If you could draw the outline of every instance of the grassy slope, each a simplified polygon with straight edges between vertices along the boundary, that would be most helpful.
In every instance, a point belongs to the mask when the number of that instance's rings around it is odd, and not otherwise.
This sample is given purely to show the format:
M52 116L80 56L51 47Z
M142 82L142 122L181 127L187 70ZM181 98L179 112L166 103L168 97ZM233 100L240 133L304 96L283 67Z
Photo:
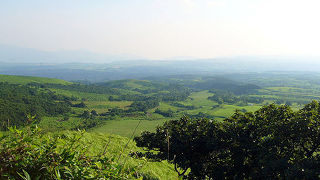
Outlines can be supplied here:
M144 159L136 159L127 155L131 152L139 151L143 150L135 146L135 143L127 138L118 135L92 132L86 132L80 144L89 146L90 152L93 155L103 152L105 146L108 144L107 148L106 155L122 164L125 164L127 168L134 168L147 179L178 179L177 174L174 170L173 166L165 161L161 162L149 162ZM111 107L118 107L123 108L131 104L131 102L113 102L107 101L108 96L99 94L89 93L85 93L62 90L56 90L57 93L67 95L73 95L78 97L87 99L88 108L82 108L85 109L97 109L100 113ZM33 82L42 83L71 84L72 83L63 80L47 78L22 76L0 75L0 82L6 82L18 84L25 84ZM44 117L39 126L45 129L51 129L55 131L68 129L74 126L72 125L81 119L71 116L68 121L62 122L56 121L62 117ZM138 119L126 121L127 119L112 121L106 123L108 128L100 130L98 128L97 132L112 132L112 130L121 131L121 129L117 129L117 127L124 127L123 133L116 133L118 134L122 134L129 137L132 133L132 127L136 126ZM155 126L152 121L146 121L150 123L141 123L141 127L135 132L139 133L143 130L152 130ZM71 134L76 132L71 131L63 132L64 133ZM129 140L130 142L126 149L122 152ZM115 124L112 122L122 122L119 124ZM2 132L0 132L0 137L2 136ZM162 122L156 121L158 124ZM121 153L122 155L120 159L119 157Z
M138 172L142 174L149 179L177 179L177 174L174 170L173 166L165 161L161 162L149 162L146 160L133 158L127 155L131 152L141 151L142 149L135 146L134 142L127 138L116 135L97 133L85 133L83 138L79 142L80 144L85 145L89 147L89 154L96 155L104 151L106 146L106 156L112 158L116 161L121 164L125 164L127 168L132 168L132 167L136 168ZM129 143L126 149L124 149L128 141ZM75 133L73 132L65 132L68 133Z
M68 96L72 96L76 97L80 99L84 98L90 101L104 101L108 100L109 96L104 94L99 94L91 93L81 92L65 90L59 89L55 89L51 88L50 90L51 90L57 93L58 94L60 94Z
M110 133L119 135L127 137L131 137L134 130L138 124L141 119L141 121L134 135L139 135L143 131L153 131L158 126L171 119L176 119L180 118L184 114L196 114L201 112L216 116L216 120L222 120L226 117L228 117L234 113L236 109L245 109L248 111L254 111L263 105L262 104L249 106L226 105L222 105L218 108L212 109L212 105L217 105L217 103L213 101L206 99L214 94L205 91L199 91L201 92L196 92L191 95L190 98L185 101L179 102L179 103L187 105L193 105L197 108L193 110L183 110L183 108L178 108L169 104L171 103L161 102L158 108L162 110L166 110L170 109L174 111L181 110L175 117L167 118L155 113L153 113L156 108L149 110L149 116L129 117L117 117L116 119L110 120L105 121L104 125L91 129L90 132ZM129 105L131 102L112 102L108 101L100 102L88 101L88 109L95 109L99 112L104 112L106 107L112 107L117 106L123 108L123 105Z
M141 134L141 132L146 131L154 131L157 126L162 124L168 119L164 118L160 118L157 120L146 120L146 118L142 117L133 118L127 117L123 117L125 118L118 118L114 120L112 120L106 121L104 125L96 128L91 129L90 132L94 132L107 133L116 134L127 137L131 137L132 135L137 136ZM135 132L134 131L137 126L137 128Z
M179 119L184 113L195 114L201 112L216 116L219 121L233 114L236 109L245 109L248 111L254 111L263 105L261 104L257 104L250 106L245 106L229 105L225 104L213 109L212 106L217 105L217 103L206 98L213 95L207 91L193 92L188 100L179 103L186 105L193 105L197 108L193 110L183 110L183 108L172 106L171 103L161 102L158 108L164 110L170 109L174 111L181 110L172 118L166 118L161 115L153 113L156 108L148 111L149 115L134 117L120 117L110 120L106 120L102 126L91 129L90 133L86 133L85 137L86 141L92 141L93 150L99 150L106 141L106 139L111 139L108 149L110 156L117 156L128 139L115 135L109 135L104 133L115 134L127 137L131 137L137 124L142 120L134 135L138 135L145 130L151 131L166 121L172 119ZM133 102L127 101L108 101L108 95L61 90L56 90L57 93L86 99L87 108L73 108L77 113L81 113L84 110L90 110L94 109L99 113L106 112L108 108L114 107L125 108ZM261 94L254 96L269 98L273 98L290 96L294 99L298 98L317 97L318 90L293 87L266 87L259 90ZM173 171L171 166L167 163L160 162L158 163L148 163L140 168L144 173L151 174L150 176L162 179L177 179L176 175ZM32 77L0 75L0 81L6 81L12 83L18 83L25 84L30 82L67 84L70 82L56 79ZM68 121L62 122L56 120L62 117L52 117L44 118L40 124L44 129L63 130L70 128L81 119L73 115ZM146 81L141 81L129 80L125 82L128 89L140 88L138 89L148 89L147 87L143 87L140 83L149 83ZM127 163L133 166L138 166L142 164L143 160L139 160L128 158ZM128 151L131 149L137 149L131 141ZM133 92L128 90L122 90L124 91ZM266 102L272 103L272 100Z
M119 117L105 121L105 124L92 130L92 131L118 134L127 137L131 136L133 130L141 119L143 120L137 130L136 135L144 130L154 130L159 125L167 120L180 118L184 114L196 114L201 112L216 116L216 120L221 120L233 114L236 109L245 109L248 111L254 111L264 104L256 104L249 106L241 106L224 104L217 108L212 107L219 104L206 98L213 95L207 91L193 92L190 97L186 101L178 102L185 105L194 105L196 108L192 110L187 110L178 107L172 106L170 102L160 102L160 106L156 107L162 110L166 110L170 109L174 111L179 111L174 118L166 118L161 115L154 113L155 108L148 111L148 116L130 117ZM126 109L132 102L128 101L108 101L109 95L102 94L88 93L64 90L56 89L52 89L59 94L63 94L69 96L75 96L81 99L86 99L87 108L72 108L77 114L81 113L85 110L91 110L95 109L98 113L102 113L108 111L108 108L112 108L117 107ZM268 98L273 98L291 96L290 98L296 99L301 97L316 96L317 92L315 89L306 89L294 87L266 87L259 90L261 94L253 96ZM149 81L131 80L123 80L119 81L109 82L110 86L120 86L127 89L118 91L126 94L131 93L133 94L138 92L130 91L137 88L140 89L153 89L153 83ZM0 75L0 81L5 81L15 83L26 83L31 82L68 84L69 82L62 80L46 78L19 76ZM69 121L64 122L56 121L62 117L48 118L44 118L41 124L43 128L60 129L69 129L80 120L77 116L72 116ZM269 100L265 102L272 103L273 101Z
M19 84L25 84L33 82L40 83L48 83L59 84L63 84L67 85L72 83L64 80L51 78L36 77L26 76L21 76L5 75L1 75L0 73L0 82L5 82Z
M121 87L123 89L133 90L136 89L144 90L149 89L154 89L153 84L151 81L145 80L125 79L127 80L117 80L105 83L103 83L109 87L117 88Z

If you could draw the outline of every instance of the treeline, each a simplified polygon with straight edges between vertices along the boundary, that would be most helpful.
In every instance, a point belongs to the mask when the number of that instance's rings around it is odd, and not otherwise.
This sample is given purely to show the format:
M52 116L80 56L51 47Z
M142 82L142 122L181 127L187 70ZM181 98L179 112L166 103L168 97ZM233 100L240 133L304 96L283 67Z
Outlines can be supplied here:
M73 91L90 93L103 94L112 94L116 95L121 94L116 89L112 88L108 88L108 87L91 84L92 85L76 84L77 83L67 85L61 84L54 84L48 83L44 84L36 83L29 83L29 85L35 86L43 88L50 88L66 90Z
M171 102L171 105L177 107L184 108L188 110L192 110L196 108L194 105L185 105L181 103L177 102L173 102L172 104Z
M199 114L190 115L192 114L185 114L184 116L188 117L192 119L204 119L202 118L211 119L215 119L215 116L205 113L201 112L197 113Z
M100 115L94 110L89 111L87 110L86 110L79 116L81 119L80 123L73 128L73 130L84 129L86 130L97 126L102 123L101 119L97 117Z
M210 100L215 101L220 104L226 103L231 104L240 103L238 102L245 103L254 103L258 104L263 102L264 100L263 98L259 97L247 96L243 95L241 96L237 96L233 93L229 91L225 91L213 89L213 90L208 91L211 93L214 93L214 95L207 98Z
M117 116L128 116L135 115L140 113L144 113L148 110L156 107L159 106L159 102L154 100L149 100L145 101L134 101L129 107L128 105L128 109L122 109L117 107L113 108L109 108L107 112L101 113L100 116L112 116L110 117Z
M190 95L191 91L190 89L179 85L174 84L162 85L164 84L153 83L149 84L149 83L144 84L152 87L149 89L137 89L139 88L131 89L127 88L121 84L114 86L108 87L109 83L105 84L102 83L98 84L85 85L83 84L72 84L68 85L58 84L47 84L33 83L29 83L30 87L31 86L42 88L49 88L66 90L73 91L91 93L101 94L105 94L110 95L109 98L110 101L143 101L151 99L155 99L159 101L183 101ZM119 91L119 89L129 91L127 90L134 91L141 93L142 94L132 94L124 93L123 91ZM74 96L72 100L77 100ZM139 83L143 83L143 81L139 82Z
M184 101L190 95L191 91L189 88L183 86L178 84L166 83L155 82L136 80L120 80L118 81L113 81L105 83L99 83L98 85L111 88L123 89L124 90L135 91L136 93L134 94L122 94L118 96L110 96L109 100L114 101L144 101L150 99L155 99L159 101ZM134 85L138 86L142 86L139 88L133 88ZM135 84L131 86L127 84ZM138 91L139 94L137 94Z
M244 112L237 111L230 117L221 122L204 118L194 119L183 117L179 120L172 120L157 128L155 132L145 132L139 137L134 138L138 146L146 147L149 151L134 153L139 157L143 156L155 160L167 160L174 164L175 168L179 175L189 179L319 179L320 175L320 107L319 102L315 101L305 105L302 109L295 112L288 105L278 105L272 104L264 107L254 112Z
M161 110L157 108L155 111L155 113L159 114L165 117L173 117L174 115L174 111L170 110L172 109L166 110Z
M117 96L109 96L109 101L144 101L152 99L154 100L161 101L169 102L172 101L183 101L187 99L187 98L190 94L190 92L185 92L181 91L183 92L161 92L157 94L148 95L138 94L125 94Z
M260 87L254 84L240 84L237 82L221 77L206 77L208 78L203 78L203 80L192 84L187 86L194 88L195 89L206 90L215 89L232 92L233 93L237 95L241 95L246 94L255 93Z
M53 116L68 113L71 109L70 98L62 95L58 95L51 91L42 89L37 87L33 87L26 85L21 85L4 83L0 83L0 130L6 130L8 126L17 126L24 125L29 122L35 119L39 120L42 116Z
M109 96L109 101L146 101L151 99L155 99L154 98L146 95L138 94L123 94L125 95L113 96Z
M126 111L130 112L134 112L139 111L145 112L149 109L155 108L155 107L159 106L159 101L155 100L148 100L146 101L135 101L130 105L128 110Z

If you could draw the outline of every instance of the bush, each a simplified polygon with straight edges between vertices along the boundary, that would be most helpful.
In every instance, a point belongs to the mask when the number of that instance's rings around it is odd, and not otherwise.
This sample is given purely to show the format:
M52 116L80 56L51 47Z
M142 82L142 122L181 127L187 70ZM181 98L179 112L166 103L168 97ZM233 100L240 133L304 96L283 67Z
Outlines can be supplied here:
M157 108L155 111L155 113L159 114L165 117L173 117L174 116L174 112L170 109L166 111L165 110L161 110Z
M183 170L179 173L190 179L319 179L320 175L320 106L318 102L313 101L297 112L293 112L289 106L272 104L268 106L263 107L254 113L237 111L230 117L221 122L205 119L191 119L187 117L183 117L179 120L170 121L157 128L155 132L144 132L140 137L136 137L137 146L146 147L149 151L143 154L147 157L154 159L168 160ZM190 174L185 174L186 170L190 168Z
M126 179L134 176L135 170L130 168L130 171L123 171L123 167L105 156L103 152L96 156L89 156L84 145L80 146L77 142L82 138L84 131L80 131L69 136L64 134L56 135L45 135L41 134L39 128L33 127L22 131L15 128L10 128L10 132L8 135L1 138L0 149L0 179L28 179L29 176L33 179L100 179Z

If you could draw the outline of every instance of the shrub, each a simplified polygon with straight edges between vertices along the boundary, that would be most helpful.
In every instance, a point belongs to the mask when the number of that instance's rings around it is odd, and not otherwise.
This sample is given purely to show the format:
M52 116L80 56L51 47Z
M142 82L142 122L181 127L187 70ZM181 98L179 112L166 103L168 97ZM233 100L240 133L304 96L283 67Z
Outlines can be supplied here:
M197 119L193 120L187 117L183 117L179 120L168 121L163 125L158 127L156 132L144 132L140 137L136 137L137 146L146 147L149 151L143 154L147 157L154 159L168 160L174 164L179 173L190 179L319 179L320 175L320 106L317 101L313 101L297 112L293 112L289 106L272 104L264 107L255 112L245 112L237 111L230 117L221 122L205 119ZM190 173L186 174L187 169L190 169ZM183 170L179 171L177 167Z
M126 179L130 177L134 177L135 170L130 168L130 171L123 171L122 166L117 164L113 160L108 158L102 153L97 156L89 156L86 152L87 150L84 145L80 146L77 142L82 138L84 131L80 131L69 136L64 134L54 135L45 135L41 134L40 129L36 127L32 127L25 130L19 130L15 128L10 128L10 133L7 135L1 138L0 147L0 179L27 179L30 177L37 179L110 179Z

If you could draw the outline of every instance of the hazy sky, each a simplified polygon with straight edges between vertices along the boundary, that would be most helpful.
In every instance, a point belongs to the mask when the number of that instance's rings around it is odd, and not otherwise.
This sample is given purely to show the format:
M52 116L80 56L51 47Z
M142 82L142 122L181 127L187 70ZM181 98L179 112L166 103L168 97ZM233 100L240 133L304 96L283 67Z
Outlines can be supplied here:
M130 54L143 57L157 59L173 57L188 57L207 58L223 56L254 55L273 55L292 56L297 55L320 56L320 0L0 0L0 43L45 50L70 50L83 49L106 54Z

